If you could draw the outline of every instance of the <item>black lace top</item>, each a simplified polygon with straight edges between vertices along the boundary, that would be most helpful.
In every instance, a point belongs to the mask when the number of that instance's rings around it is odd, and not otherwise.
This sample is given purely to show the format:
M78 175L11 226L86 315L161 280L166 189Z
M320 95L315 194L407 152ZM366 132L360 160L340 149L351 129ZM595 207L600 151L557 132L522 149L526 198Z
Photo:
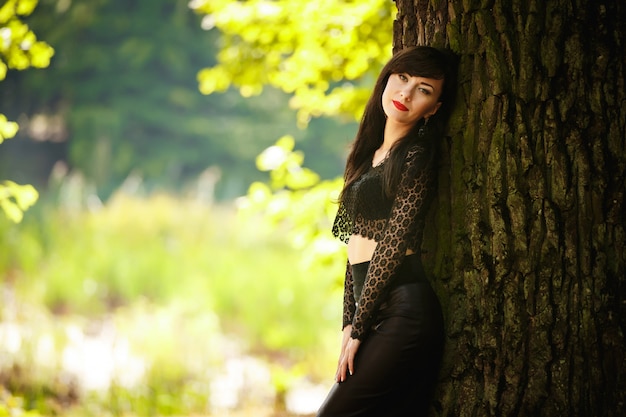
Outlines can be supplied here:
M415 145L407 154L395 197L388 198L383 191L382 174L385 161L367 172L350 187L340 204L332 229L334 235L346 243L353 234L372 239L378 242L369 266L363 289L358 300L355 300L351 267L348 262L346 269L344 291L343 327L352 323L351 338L363 339L372 323L371 322L407 251L420 252L427 203L433 184L433 172L431 164L426 161L424 148Z

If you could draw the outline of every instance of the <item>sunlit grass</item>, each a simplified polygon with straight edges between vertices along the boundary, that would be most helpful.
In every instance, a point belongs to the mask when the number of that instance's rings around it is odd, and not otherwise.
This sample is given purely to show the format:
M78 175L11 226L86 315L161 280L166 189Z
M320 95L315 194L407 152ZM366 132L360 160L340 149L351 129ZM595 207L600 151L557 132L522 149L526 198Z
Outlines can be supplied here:
M211 410L212 383L231 356L257 357L271 373L267 382L273 392L282 392L301 377L311 381L331 380L339 336L341 297L337 281L341 273L335 265L304 266L303 253L286 243L284 230L272 230L253 220L242 220L231 206L217 206L164 194L142 197L118 193L105 205L90 209L42 203L29 213L22 225L0 222L0 266L4 291L12 301L0 312L2 321L19 327L20 347L7 353L7 333L0 332L0 351L6 358L0 366L8 376L12 365L20 366L22 379L11 387L25 398L25 408L51 410L60 405L78 407L84 415L172 415ZM62 375L71 375L84 385L94 384L94 389L74 391L76 404L62 396L71 396ZM93 368L83 376L80 365L91 358L102 368L99 374ZM94 349L102 349L100 360L91 357L86 342ZM97 374L107 381L100 388L94 379ZM108 331L112 339L97 339ZM54 407L47 397L57 397Z

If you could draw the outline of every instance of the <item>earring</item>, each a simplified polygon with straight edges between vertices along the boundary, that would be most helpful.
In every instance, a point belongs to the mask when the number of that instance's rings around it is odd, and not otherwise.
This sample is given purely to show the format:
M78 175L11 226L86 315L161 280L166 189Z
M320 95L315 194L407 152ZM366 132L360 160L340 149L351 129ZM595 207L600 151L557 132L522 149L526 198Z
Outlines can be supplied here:
M427 134L428 130L427 126L429 118L424 118L424 123L420 127L418 131L418 137L420 138L424 138Z

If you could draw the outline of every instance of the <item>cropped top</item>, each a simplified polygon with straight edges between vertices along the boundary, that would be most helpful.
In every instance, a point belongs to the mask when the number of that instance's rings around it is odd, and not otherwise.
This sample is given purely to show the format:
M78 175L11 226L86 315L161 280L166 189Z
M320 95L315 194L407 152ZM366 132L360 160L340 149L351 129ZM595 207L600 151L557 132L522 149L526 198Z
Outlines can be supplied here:
M425 149L420 146L413 146L407 153L399 182L394 196L390 197L386 196L383 185L383 167L387 160L376 166L372 167L346 190L334 221L332 231L334 236L347 243L352 235L356 235L375 240L377 244L370 263L361 294L355 299L351 266L348 261L346 268L344 287L343 312L343 327L352 324L351 338L362 339L366 336L376 312L383 300L408 250L420 254L422 237L428 202L432 193L434 178L432 165L428 160Z

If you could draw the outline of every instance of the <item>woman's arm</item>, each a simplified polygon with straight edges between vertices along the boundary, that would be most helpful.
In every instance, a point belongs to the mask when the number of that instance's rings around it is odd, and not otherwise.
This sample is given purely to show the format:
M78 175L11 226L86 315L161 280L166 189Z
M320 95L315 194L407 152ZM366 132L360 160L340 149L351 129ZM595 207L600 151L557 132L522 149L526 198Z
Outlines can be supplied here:
M375 311L382 301L390 282L395 275L406 254L409 240L417 233L417 224L421 216L425 216L426 202L433 184L433 175L430 163L426 161L424 147L415 147L408 152L389 218L384 231L382 239L378 243L370 262L365 282L352 322L351 338L361 340L367 334Z
M354 293L352 270L348 260L346 267L344 285L343 312L343 331L341 347L335 378L336 382L343 382L346 377L347 366L344 366L347 359L347 348L352 330L352 322L356 308Z
M356 307L356 301L354 297L354 292L352 270L349 261L346 264L344 284L343 307L343 320L342 329L346 329L346 326L351 325L355 313Z

